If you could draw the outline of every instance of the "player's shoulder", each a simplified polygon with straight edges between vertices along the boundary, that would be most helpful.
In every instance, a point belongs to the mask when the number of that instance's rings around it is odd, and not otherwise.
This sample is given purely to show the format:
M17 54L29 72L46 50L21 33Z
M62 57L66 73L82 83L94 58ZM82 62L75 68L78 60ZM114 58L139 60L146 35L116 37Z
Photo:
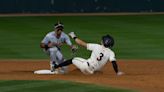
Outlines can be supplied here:
M45 35L47 36L51 36L55 34L55 32L53 31L51 32L49 32Z
M61 35L62 38L68 38L69 37L66 33L62 32Z
M99 44L91 43L87 43L87 49L92 50L96 50L100 48L101 46Z
M102 46L100 44L92 43L87 43L87 45L98 47Z
M115 53L112 49L108 48L105 50L110 54L115 54Z
M62 32L61 35L65 36L69 36L64 32Z

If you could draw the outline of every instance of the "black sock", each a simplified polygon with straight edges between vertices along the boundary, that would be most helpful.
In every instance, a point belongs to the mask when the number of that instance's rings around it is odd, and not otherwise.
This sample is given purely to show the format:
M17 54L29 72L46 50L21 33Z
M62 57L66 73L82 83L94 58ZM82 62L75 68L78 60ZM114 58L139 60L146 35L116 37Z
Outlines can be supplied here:
M70 60L67 60L63 62L58 65L55 66L55 68L60 68L58 67L66 66L72 64L72 59L68 59Z

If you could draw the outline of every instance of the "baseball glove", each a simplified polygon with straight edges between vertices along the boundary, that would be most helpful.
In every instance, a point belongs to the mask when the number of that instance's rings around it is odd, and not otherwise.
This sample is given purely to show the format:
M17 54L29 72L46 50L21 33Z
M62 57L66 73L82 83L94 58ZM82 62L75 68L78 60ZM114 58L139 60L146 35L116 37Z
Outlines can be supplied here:
M71 49L72 53L73 53L77 52L78 48L78 46L77 45L73 45Z

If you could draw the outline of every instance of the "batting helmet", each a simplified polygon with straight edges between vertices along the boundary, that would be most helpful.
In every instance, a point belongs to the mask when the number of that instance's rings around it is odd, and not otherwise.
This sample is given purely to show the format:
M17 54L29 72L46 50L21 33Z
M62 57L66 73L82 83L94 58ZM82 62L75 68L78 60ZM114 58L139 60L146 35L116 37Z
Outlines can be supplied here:
M64 25L60 22L59 22L55 24L54 27L56 29L64 29Z
M113 37L109 35L106 35L102 37L102 42L105 47L109 47L110 48L114 46L114 41Z

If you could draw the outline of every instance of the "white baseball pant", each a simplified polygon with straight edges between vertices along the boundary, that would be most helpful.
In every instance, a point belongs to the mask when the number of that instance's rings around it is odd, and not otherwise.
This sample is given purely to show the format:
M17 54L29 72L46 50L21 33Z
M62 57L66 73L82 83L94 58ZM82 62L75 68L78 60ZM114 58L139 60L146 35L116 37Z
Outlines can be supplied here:
M81 58L77 57L73 59L72 62L78 69L80 69L81 72L85 74L93 74L94 73L94 69L92 68L91 67L88 61L88 60Z

